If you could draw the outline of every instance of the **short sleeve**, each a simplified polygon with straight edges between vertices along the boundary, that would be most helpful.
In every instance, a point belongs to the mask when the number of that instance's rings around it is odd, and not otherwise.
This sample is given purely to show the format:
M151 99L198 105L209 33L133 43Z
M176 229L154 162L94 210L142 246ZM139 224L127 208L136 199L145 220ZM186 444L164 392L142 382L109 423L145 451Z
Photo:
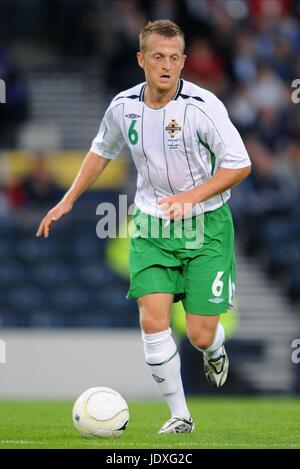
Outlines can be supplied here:
M116 105L116 106L108 108L101 122L100 127L98 133L92 142L90 150L91 151L105 158L110 159L115 159L120 153L125 143L121 128L120 123L119 115L120 105Z
M211 112L207 116L207 125L204 137L211 150L216 155L218 167L221 167L231 169L238 169L252 165L250 159L241 137L238 131L232 123L228 115L226 108L220 100L214 96L214 99L211 103Z

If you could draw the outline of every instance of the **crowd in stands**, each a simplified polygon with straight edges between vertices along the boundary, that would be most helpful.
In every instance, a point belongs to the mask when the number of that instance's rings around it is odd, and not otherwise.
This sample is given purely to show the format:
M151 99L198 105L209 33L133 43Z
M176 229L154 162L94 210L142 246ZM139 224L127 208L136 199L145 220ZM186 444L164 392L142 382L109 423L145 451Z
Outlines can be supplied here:
M99 60L102 75L106 83L104 91L109 99L116 93L144 80L143 74L136 64L139 29L150 19L168 18L178 23L185 32L187 58L183 77L214 92L226 105L232 120L241 133L253 163L253 171L245 182L235 189L231 204L235 218L239 241L248 256L257 256L270 274L282 280L282 286L293 301L300 301L300 105L297 101L293 82L300 78L300 3L292 0L98 0L27 0L25 18L23 3L16 0L1 0L1 22L6 27L0 28L0 78L6 78L8 85L7 105L0 104L0 145L7 139L13 147L14 132L26 117L28 102L25 83L21 81L22 71L15 68L13 51L22 43L31 44L39 55L39 47L49 48L58 58L68 57ZM57 192L54 181L44 181L43 163L38 163L34 173L30 178L18 185L7 187L4 180L0 182L0 215L12 211L19 204L31 203L33 197L45 202L50 205ZM49 187L45 195L43 183Z
M5 47L1 47L1 41L0 43L0 78L5 84L5 89L3 93L5 102L0 104L0 142L1 147L13 147L16 140L16 134L19 124L23 122L27 117L28 105L28 99L25 82L20 76L17 69L13 64L10 59L8 51Z

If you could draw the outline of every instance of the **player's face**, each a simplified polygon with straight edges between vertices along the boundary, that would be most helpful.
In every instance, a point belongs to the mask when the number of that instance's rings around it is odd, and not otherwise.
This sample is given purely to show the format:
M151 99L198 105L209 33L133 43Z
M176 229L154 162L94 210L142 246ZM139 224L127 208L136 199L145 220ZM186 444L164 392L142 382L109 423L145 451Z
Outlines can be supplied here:
M171 90L177 87L179 77L185 61L186 56L183 53L183 40L180 36L167 37L154 33L146 40L146 47L144 52L138 52L137 55L139 65L144 70L148 86L153 87L158 90L166 92Z

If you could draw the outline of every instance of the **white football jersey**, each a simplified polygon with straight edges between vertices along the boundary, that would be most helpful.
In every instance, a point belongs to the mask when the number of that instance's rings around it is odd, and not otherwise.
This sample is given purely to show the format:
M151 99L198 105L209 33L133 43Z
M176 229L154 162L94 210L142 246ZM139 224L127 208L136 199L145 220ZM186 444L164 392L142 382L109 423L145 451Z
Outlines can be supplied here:
M143 102L146 83L141 83L119 94L113 99L104 116L98 133L91 145L91 151L105 158L113 159L117 157L126 143L129 147L138 173L135 204L143 213L165 218L156 202L167 196L190 190L211 178L220 167L234 169L249 166L251 162L239 133L233 125L223 104L214 94L180 78L176 96L161 109L152 109ZM230 189L192 208L192 215L217 209L230 198Z

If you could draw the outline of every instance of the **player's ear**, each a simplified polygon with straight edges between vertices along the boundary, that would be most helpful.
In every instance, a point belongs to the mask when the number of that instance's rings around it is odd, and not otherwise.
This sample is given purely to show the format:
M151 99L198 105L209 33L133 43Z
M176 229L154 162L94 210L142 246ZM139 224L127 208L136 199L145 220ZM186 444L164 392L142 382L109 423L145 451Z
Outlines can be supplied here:
M137 58L138 64L143 70L144 68L144 59L142 54L139 50L139 52L137 52Z
M183 55L182 58L182 68L180 69L183 69L185 62L187 56L185 55Z

